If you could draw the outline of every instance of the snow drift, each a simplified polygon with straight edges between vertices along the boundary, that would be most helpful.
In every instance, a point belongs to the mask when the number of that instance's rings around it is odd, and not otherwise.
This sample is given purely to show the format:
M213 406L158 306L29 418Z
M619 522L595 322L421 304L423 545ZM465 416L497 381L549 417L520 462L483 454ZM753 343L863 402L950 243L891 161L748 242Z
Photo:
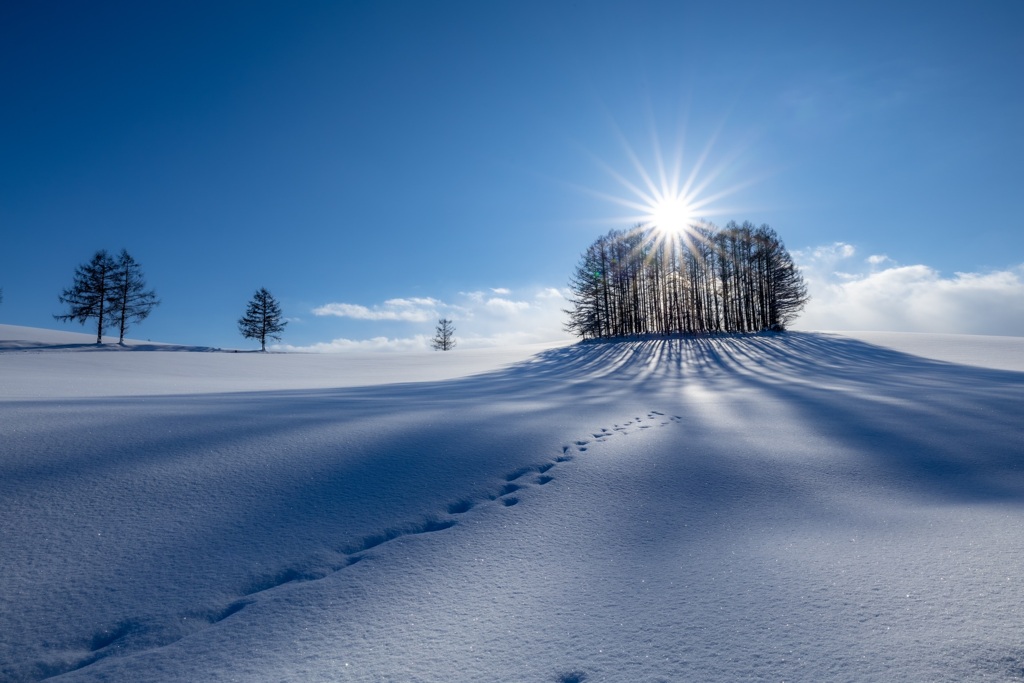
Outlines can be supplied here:
M59 341L31 343L7 327L0 345L0 676L3 680L130 681L329 681L1004 680L1024 675L1024 420L1024 339L878 335L871 341L813 333L582 344L523 353L434 354L403 357L271 355L164 351L87 353Z

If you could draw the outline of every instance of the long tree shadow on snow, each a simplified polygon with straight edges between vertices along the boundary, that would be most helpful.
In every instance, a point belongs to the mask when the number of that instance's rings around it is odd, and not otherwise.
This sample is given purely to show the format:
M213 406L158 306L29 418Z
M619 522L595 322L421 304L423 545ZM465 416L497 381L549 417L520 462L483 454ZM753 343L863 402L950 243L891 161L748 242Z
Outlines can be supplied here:
M756 412L758 399L783 403L799 422L820 436L861 454L868 462L863 471L899 487L927 495L961 501L1024 501L1024 373L988 369L927 359L843 337L804 333L779 335L693 338L621 343L606 351L598 349L584 364L597 369L605 363L615 363L620 381L627 373L644 389L654 392L667 379L696 385L721 397L722 420L742 425L749 412ZM755 399L744 397L744 393L755 389ZM632 357L620 361L628 348Z
M753 388L771 400L783 401L821 432L881 460L883 469L913 477L925 491L933 484L949 495L974 497L1015 495L1005 482L984 484L977 476L1004 467L1016 472L1024 453L1020 415L1024 414L1024 373L953 364L910 355L845 337L808 333L776 335L718 336L582 343L549 351L497 371L452 380L318 390L298 390L147 398L144 405L184 405L199 416L190 437L194 447L214 451L240 437L253 438L287 431L298 433L323 425L393 417L407 418L439 413L465 415L470 427L506 429L495 413L520 421L553 411L613 413L623 397L649 396L652 407L676 400L680 388L698 385L723 397L728 411L732 394ZM123 460L165 454L182 436L175 433L164 438L158 421L140 449L114 448L111 457L70 458L58 464L61 476L75 477L90 469L123 465ZM138 398L80 398L59 404L87 406L105 416L99 425L112 429L130 419ZM52 408L51 401L20 401L27 410ZM23 466L45 477L49 464L28 463ZM234 418L262 413L258 424ZM742 423L743 414L730 416Z

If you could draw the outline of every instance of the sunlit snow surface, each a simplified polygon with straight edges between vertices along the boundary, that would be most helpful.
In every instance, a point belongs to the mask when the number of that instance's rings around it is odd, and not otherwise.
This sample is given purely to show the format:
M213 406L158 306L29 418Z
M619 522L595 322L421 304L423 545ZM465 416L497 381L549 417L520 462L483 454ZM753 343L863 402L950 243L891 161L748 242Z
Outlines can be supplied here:
M84 336L0 326L0 680L135 681L1003 681L1024 678L1024 339L933 335L787 333L782 335L583 344L557 348L350 356L232 353L140 344L96 350Z

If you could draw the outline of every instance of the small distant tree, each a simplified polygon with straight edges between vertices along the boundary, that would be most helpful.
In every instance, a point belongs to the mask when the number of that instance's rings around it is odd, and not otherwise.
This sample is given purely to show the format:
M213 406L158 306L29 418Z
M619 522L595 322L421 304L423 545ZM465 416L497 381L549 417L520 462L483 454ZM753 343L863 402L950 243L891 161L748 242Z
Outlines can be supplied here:
M243 337L258 340L261 344L261 351L265 351L267 339L281 340L280 334L288 323L282 320L282 313L279 305L267 289L260 288L249 303L245 314L238 322L239 330Z
M117 264L106 250L99 250L90 262L77 268L73 285L63 291L58 298L59 302L68 306L68 312L64 314L55 314L54 319L61 321L78 321L84 326L87 320L95 318L97 322L97 344L101 344L103 332L111 323L111 298L115 285L118 268Z
M124 337L130 322L144 320L155 306L160 303L153 290L145 290L145 282L139 264L123 249L118 257L113 289L109 298L112 306L113 324L119 329L119 343L124 344Z
M452 321L446 318L443 318L439 320L435 330L435 335L431 342L433 349L444 351L451 350L456 344L453 336L455 331Z

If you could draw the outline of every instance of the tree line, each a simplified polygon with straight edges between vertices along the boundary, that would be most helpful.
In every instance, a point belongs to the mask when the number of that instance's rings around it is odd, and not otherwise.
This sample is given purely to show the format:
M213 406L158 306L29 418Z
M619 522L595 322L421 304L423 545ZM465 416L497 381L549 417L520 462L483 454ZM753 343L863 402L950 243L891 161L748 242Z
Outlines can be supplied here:
M782 330L791 323L809 300L806 284L776 232L770 226L731 222L721 229L706 223L678 235L668 236L652 228L638 226L629 230L613 230L596 240L582 255L569 283L571 293L566 330L585 339L651 334L687 334L717 332L755 332L765 330Z
M114 327L119 331L119 343L123 345L125 334L132 323L144 320L160 302L153 290L147 289L140 265L130 255L124 248L116 258L104 250L97 251L91 260L76 269L73 284L59 295L58 300L67 306L67 313L53 315L56 320L81 322L84 326L88 320L96 320L97 343L101 344L104 331ZM267 340L279 340L286 325L280 305L266 288L259 288L248 303L245 314L237 321L239 332L245 338L258 341L265 352ZM455 347L454 328L451 320L444 318L440 320L431 344L437 350L450 350Z
M67 306L66 313L53 315L56 320L79 322L84 325L91 320L95 320L97 338L96 343L101 344L104 331L113 328L118 330L119 344L123 344L125 335L132 323L144 320L160 302L153 290L147 289L141 265L123 248L116 258L105 250L98 250L89 262L77 267L72 285L62 291L57 300ZM264 352L268 338L280 340L280 333L286 325L279 304L264 287L255 292L244 315L238 321L239 330L243 337L258 340Z

